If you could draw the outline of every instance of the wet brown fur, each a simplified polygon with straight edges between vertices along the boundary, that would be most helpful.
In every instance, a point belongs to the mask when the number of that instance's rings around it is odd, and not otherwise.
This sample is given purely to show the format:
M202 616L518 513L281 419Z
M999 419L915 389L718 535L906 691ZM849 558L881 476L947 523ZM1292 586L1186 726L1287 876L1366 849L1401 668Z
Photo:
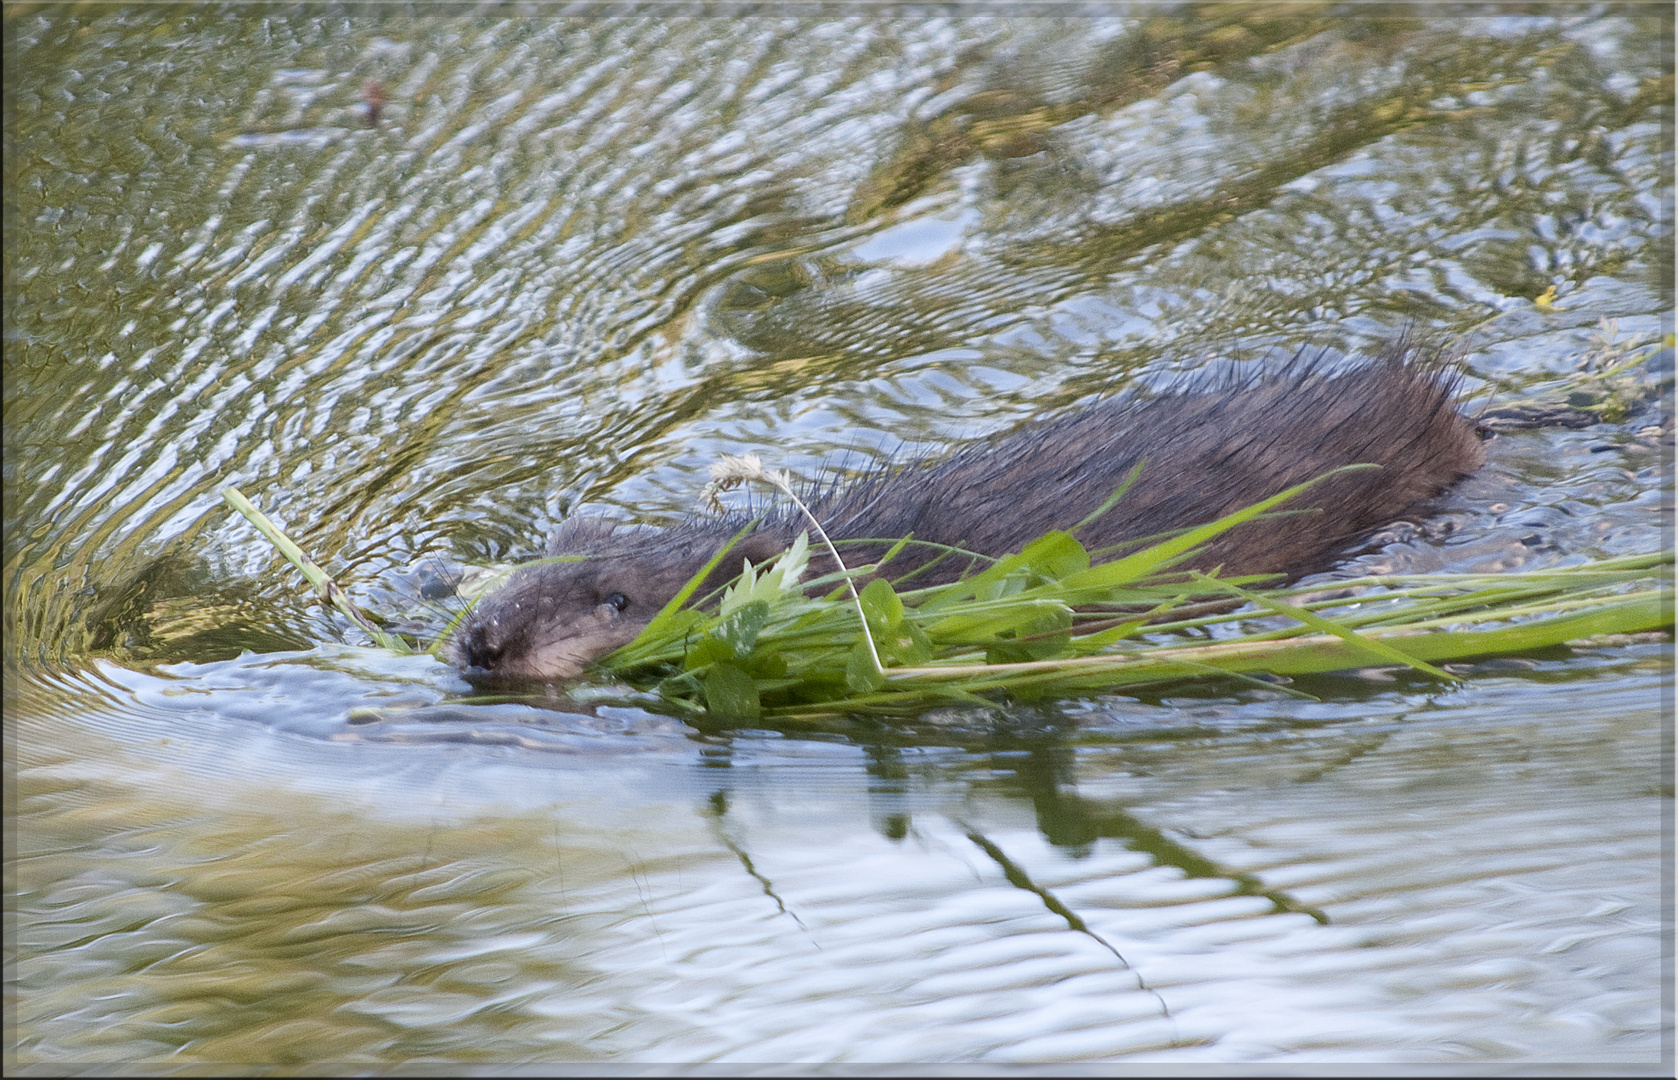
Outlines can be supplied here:
M1211 541L1186 565L1236 574L1277 573L1290 579L1327 566L1335 552L1480 467L1485 457L1474 425L1454 408L1454 381L1445 369L1397 341L1369 363L1338 373L1303 355L1252 380L1115 399L972 446L948 458L887 469L860 481L812 493L811 507L835 541L906 537L993 556L1013 552L1049 529L1070 529L1094 512L1142 461L1141 476L1113 508L1075 533L1091 552L1206 523L1344 465L1371 463L1381 467L1326 478L1285 508L1302 511L1242 524ZM583 561L539 564L518 570L466 618L448 647L451 659L473 677L508 680L561 679L579 675L588 662L627 642L747 520L740 515L697 516L673 528L622 527L588 516L565 523L550 542L549 555L584 556ZM770 513L712 576L722 581L738 572L741 557L760 563L785 547L807 524L789 507ZM946 558L913 579L916 586L954 580L972 560ZM937 551L915 545L892 561L893 577L929 563ZM853 544L841 549L852 565L873 560L883 548ZM817 573L832 569L813 557Z

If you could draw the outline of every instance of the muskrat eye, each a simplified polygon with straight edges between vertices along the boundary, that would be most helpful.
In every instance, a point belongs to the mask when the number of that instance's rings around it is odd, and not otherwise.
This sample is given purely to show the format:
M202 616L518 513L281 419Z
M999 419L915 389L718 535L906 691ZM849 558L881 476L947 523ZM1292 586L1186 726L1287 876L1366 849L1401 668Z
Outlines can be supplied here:
M614 592L605 597L601 603L609 605L619 612L623 612L629 605L629 601L622 593Z

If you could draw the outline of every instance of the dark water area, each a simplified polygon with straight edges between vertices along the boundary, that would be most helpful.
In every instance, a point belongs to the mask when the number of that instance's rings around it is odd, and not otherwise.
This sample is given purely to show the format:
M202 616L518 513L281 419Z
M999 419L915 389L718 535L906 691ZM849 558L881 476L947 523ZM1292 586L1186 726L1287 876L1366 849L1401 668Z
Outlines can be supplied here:
M1050 416L1095 396L1215 374L1309 347L1363 355L1405 330L1459 351L1470 408L1614 400L1597 425L1501 433L1485 467L1421 519L1386 530L1337 571L1511 571L1671 549L1673 11L1663 4L1504 8L1150 7L976 16L968 9L715 17L56 6L6 8L4 400L7 1071L501 1071L518 1064L881 1063L1512 1067L1671 1074L1672 643L1657 635L1462 665L1456 685L1376 668L1299 681L1317 701L1216 681L1074 701L784 728L693 727L629 703L611 686L486 705L444 663L369 648L218 495L236 484L360 599L440 632L456 607L420 594L437 568L523 559L578 509L659 523L691 511L717 455L750 451L809 478Z

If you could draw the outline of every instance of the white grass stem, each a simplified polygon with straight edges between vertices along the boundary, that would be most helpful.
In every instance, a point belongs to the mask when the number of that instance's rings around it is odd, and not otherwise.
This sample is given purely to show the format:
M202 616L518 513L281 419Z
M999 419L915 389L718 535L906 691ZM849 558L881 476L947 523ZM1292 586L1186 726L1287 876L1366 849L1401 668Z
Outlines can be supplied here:
M752 480L769 484L789 498L809 522L842 574L857 615L875 673L884 677L886 673L881 661L853 580L845 564L818 519L794 491L788 474L783 470L765 470L757 455L724 455L711 469L712 480L707 490L708 497L714 504L716 493Z

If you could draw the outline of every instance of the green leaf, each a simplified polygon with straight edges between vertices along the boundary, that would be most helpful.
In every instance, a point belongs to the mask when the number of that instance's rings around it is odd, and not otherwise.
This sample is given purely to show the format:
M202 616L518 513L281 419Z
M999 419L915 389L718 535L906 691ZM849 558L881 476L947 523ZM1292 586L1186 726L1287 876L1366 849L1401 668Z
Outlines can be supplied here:
M887 564L911 542L914 534L912 532L896 541L875 563L876 568L882 568Z
M1130 637L1148 625L1146 618L1121 624L1104 630L1080 636L1075 639L1080 647L1089 650L1107 646Z
M1145 464L1145 459L1137 462L1118 487L1098 508L1075 525L1069 531L1075 534L1098 519L1114 507L1139 479Z
M970 614L952 614L932 624L927 630L936 641L969 642L1011 633L1016 636L1031 632L1030 628L1041 619L1058 612L1070 613L1070 607L1058 599L1042 598L1022 598L1010 603L991 603Z
M781 680L787 673L790 667L781 652L767 652L757 651L741 662L744 668L760 685L760 691L765 688L760 684L773 680Z
M929 661L935 655L935 648L925 632L910 620L904 619L886 631L877 631L875 637L876 646L880 653L882 663L888 666L916 666Z
M860 592L859 600L871 630L877 634L891 631L903 620L904 606L889 582L881 578L875 578Z
M759 602L775 603L791 592L797 592L796 586L808 563L808 533L799 534L791 546L762 567L754 568L749 560L743 560L742 574L725 589L719 607L720 613L726 616L745 606Z
M719 661L704 676L703 685L707 711L714 715L742 719L758 719L761 714L761 706L757 685L750 675L732 664Z
M867 643L859 637L855 645L848 653L845 666L845 683L852 690L861 693L866 693L878 690L886 684L882 674L875 668L873 659L867 648Z
M1072 612L1068 609L1063 609L1031 621L1018 636L1026 640L1000 640L986 649L986 663L1013 663L1061 658L1072 654L1069 631L1072 624Z
M1020 590L1025 584L1022 554L1013 554L998 559L980 573L967 577L941 589L921 603L920 610L926 612L938 610L972 599L993 600Z
M398 654L409 655L415 651L404 639L383 630L374 619L360 609L337 583L302 552L300 548L250 502L236 487L228 486L220 491L224 500L243 516L266 538L316 587L321 596L362 629L380 646ZM448 629L431 651L435 654L466 613L464 609L450 624Z
M1042 577L1052 581L1057 581L1067 576L1090 568L1090 557L1083 545L1067 532L1051 531L1025 545L1020 554L1022 561Z
M693 671L721 661L731 661L737 658L738 653L731 643L706 634L688 649L683 659L684 670Z
M759 635L770 619L771 605L765 600L753 600L729 614L711 632L714 637L729 644L737 656L744 656L755 648Z
M1001 692L1023 698L1085 694L1200 677L1251 679L1247 672L1308 675L1389 659L1444 676L1428 663L1538 648L1572 639L1672 627L1671 552L1622 557L1574 567L1514 574L1388 576L1337 582L1337 587L1376 591L1319 600L1301 586L1286 590L1247 587L1270 579L1258 574L1224 579L1167 570L1212 536L1272 509L1310 486L1306 483L1198 529L1156 538L1150 547L1098 566L1070 533L1049 533L959 583L922 589L869 580L853 605L847 588L833 589L826 598L809 594L843 578L834 573L803 583L796 551L743 575L728 591L723 615L666 611L663 637L646 641L627 667L620 653L611 666L626 682L659 692L675 714L829 720L852 714L906 718L948 701L983 706ZM1239 631L1253 615L1232 609L1232 597L1289 616L1294 625L1187 638L1170 632L1219 626ZM1109 609L1121 623L1078 636L1093 610ZM858 607L878 649L878 668L858 630Z

